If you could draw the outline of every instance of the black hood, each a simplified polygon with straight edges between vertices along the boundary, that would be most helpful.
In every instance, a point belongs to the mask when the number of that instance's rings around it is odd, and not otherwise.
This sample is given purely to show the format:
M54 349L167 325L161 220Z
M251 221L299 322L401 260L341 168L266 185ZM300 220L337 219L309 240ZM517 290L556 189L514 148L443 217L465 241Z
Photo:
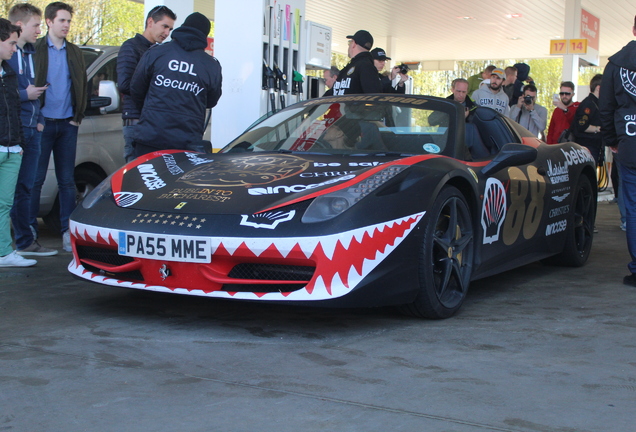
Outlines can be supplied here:
M625 68L632 71L636 71L636 41L631 41L619 51L615 54L609 57L609 61L617 66Z
M182 48L186 51L191 51L205 49L208 45L206 36L200 31L194 28L181 26L172 32L172 39Z
M524 63L518 63L513 66L517 69L517 79L520 81L524 81L528 78L530 71L530 66Z

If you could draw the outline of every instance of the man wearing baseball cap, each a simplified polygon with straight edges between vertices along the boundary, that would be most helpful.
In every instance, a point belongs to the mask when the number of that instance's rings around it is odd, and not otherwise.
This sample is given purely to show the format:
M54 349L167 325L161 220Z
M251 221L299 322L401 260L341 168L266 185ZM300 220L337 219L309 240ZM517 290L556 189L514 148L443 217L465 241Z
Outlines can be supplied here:
M386 56L386 53L384 49L377 47L370 51L375 65L375 66L378 71L380 80L382 85L382 93L390 93L405 94L406 89L404 84L407 79L408 81L408 75L400 73L400 67L394 67L390 73L382 73L386 63L386 60L391 60L391 58ZM395 88L393 85L393 80L399 75L400 79Z
M341 71L333 87L333 94L338 95L368 93L382 93L382 87L377 70L373 62L373 58L370 52L373 45L373 38L369 32L365 30L359 30L354 35L346 36L349 39L348 56L352 59Z
M490 78L490 83L486 86L482 86L473 92L472 98L477 105L491 108L501 113L506 116L509 116L510 110L509 103L509 99L507 95L503 90L502 86L505 79L505 71L500 68L495 68L492 72Z

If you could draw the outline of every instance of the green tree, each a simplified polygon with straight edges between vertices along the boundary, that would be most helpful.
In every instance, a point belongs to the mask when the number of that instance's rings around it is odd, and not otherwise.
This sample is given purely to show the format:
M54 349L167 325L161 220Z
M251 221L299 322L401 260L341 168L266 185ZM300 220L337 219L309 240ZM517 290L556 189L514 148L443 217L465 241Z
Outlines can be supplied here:
M77 44L120 45L127 39L144 30L144 5L127 0L76 0L67 2L74 8L74 14L68 39L72 42ZM0 10L6 18L11 7L20 1L0 0ZM34 0L30 2L41 9L44 15L45 6L52 1ZM46 34L47 28L43 16L42 33Z

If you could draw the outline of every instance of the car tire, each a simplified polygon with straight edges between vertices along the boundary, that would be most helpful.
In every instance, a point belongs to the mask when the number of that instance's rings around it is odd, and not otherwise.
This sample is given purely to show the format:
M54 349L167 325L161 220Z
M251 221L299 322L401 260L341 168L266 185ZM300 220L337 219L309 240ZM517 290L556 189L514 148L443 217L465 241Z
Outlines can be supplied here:
M424 230L423 243L420 251L419 278L420 289L414 302L400 308L407 314L419 317L433 319L442 319L450 317L459 310L467 294L473 269L474 247L474 232L471 211L462 193L453 186L444 186L430 210L423 218Z
M80 204L83 199L96 187L98 186L105 177L99 170L92 170L85 167L76 169L75 176L76 198L76 206ZM55 197L55 201L51 210L47 215L43 216L43 220L49 229L54 232L60 232L61 229L59 199L59 195Z
M545 264L574 267L580 267L584 265L588 258L592 247L593 237L593 228L595 223L596 207L596 199L590 179L585 175L581 175L576 187L572 204L573 212L573 217L568 221L569 227L566 238L563 251L557 255L544 260Z

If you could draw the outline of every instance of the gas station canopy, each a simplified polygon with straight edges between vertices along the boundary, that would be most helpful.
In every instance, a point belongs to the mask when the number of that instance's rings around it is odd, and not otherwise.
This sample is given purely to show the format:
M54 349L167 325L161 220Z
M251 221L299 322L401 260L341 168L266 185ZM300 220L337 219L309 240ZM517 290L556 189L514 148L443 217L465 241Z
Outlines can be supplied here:
M347 53L347 36L359 29L369 30L374 37L376 46L383 47L395 61L424 61L550 58L550 40L565 38L564 31L566 20L576 17L566 17L566 3L578 0L512 0L501 2L479 2L464 0L435 1L431 0L356 0L352 1L332 0L306 0L306 19L332 27L333 36L332 51ZM613 54L633 39L632 30L636 8L634 1L622 0L579 0L581 8L600 20L599 56L603 58Z

